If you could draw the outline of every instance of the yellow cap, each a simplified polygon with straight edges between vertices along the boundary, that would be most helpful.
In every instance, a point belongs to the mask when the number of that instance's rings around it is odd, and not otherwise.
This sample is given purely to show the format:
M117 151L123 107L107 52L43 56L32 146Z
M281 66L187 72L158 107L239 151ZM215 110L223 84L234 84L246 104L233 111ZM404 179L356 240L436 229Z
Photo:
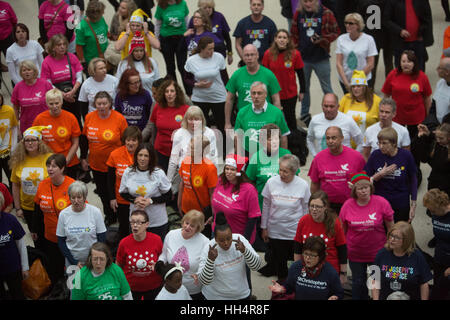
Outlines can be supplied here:
M136 9L132 14L129 22L135 22L142 23L146 20L144 20L144 16L146 16L148 18L150 17L141 9Z
M366 85L367 87L367 80L364 71L360 70L354 70L353 73L351 80L351 86L356 85Z
M29 128L24 131L23 136L24 137L28 136L32 136L42 139L42 133L41 135L42 130L49 129L53 128L52 127L51 125L47 126L34 126Z

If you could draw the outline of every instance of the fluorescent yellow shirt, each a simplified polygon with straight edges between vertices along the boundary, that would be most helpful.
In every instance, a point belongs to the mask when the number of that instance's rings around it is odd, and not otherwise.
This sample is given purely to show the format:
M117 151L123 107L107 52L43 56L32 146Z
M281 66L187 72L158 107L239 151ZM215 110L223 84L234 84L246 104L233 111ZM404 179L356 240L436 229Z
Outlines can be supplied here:
M26 210L34 210L34 200L38 187L39 183L48 177L47 169L45 164L47 159L53 153L48 153L32 157L26 156L23 162L14 166L12 170L11 181L20 185L20 199L21 207Z
M128 55L132 38L133 38L133 33L130 32L127 42L126 42L124 47L121 51L121 58L122 60L129 56ZM144 35L144 40L146 48L145 49L148 56L151 57L152 55L152 49L148 39L146 35ZM124 36L125 32L122 32L119 36L118 40ZM154 36L154 34L153 33L149 31L152 36Z
M339 111L340 111L352 117L357 124L363 134L367 128L379 121L379 105L381 98L375 94L373 94L373 103L372 107L369 112L366 102L362 102L352 101L351 96L348 92L340 101L340 106ZM353 140L351 142L353 149L356 149L356 145Z
M7 105L0 106L0 157L4 155L7 156L10 152L11 148L12 134L12 129L14 126L18 126L18 122L16 118L14 110L11 106Z

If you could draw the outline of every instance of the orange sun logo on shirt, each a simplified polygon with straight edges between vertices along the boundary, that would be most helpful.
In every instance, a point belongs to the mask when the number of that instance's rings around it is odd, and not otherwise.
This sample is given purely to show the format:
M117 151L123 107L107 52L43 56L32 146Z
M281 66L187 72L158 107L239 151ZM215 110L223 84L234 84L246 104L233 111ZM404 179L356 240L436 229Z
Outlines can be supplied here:
M198 188L199 187L203 186L203 178L200 176L196 176L195 178L194 176L193 183L194 187Z
M136 191L136 195L137 194L143 197L146 195L146 188L143 184L142 186L139 186Z
M61 210L65 209L68 205L68 203L65 199L61 198L62 199L58 199L55 203L57 210Z
M108 129L104 131L103 134L103 139L108 141L112 139L114 135L113 131L112 131Z
M35 171L30 172L28 177L25 179L28 181L32 181L33 185L36 186L39 184L40 180L40 174L39 174L36 169Z
M62 127L58 127L56 131L58 136L64 138L62 137L66 137L68 133L68 130L64 127L60 126Z

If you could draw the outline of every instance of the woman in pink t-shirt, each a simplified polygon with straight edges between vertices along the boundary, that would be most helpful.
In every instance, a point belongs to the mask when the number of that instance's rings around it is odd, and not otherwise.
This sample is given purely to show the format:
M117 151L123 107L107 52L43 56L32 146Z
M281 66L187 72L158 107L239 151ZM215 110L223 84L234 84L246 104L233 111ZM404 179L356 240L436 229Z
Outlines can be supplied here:
M344 203L339 216L343 224L344 231L346 235L349 264L352 274L352 300L368 300L368 289L366 285L367 277L367 267L373 264L377 252L383 247L386 242L386 230L389 232L393 225L393 211L388 201L380 196L374 195L374 188L368 175L364 171L353 175L351 181L352 185L351 198Z
M67 51L68 47L68 41L65 36L61 34L57 34L50 38L47 47L48 55L43 61L41 69L41 78L46 79L62 92L64 101L63 109L72 113L77 119L81 128L81 115L78 100L79 89L83 81L82 73L83 68L77 56Z
M48 110L46 103L46 92L53 88L51 84L44 79L38 77L39 71L36 65L31 61L25 60L20 63L19 73L23 80L16 84L11 95L11 99L17 119L20 119L20 132L23 133L27 128L31 127L34 120L40 113Z
M17 18L15 13L13 9L10 4L4 1L0 1L0 50L6 57L6 53L7 49L14 43L13 34L13 28L17 23ZM1 63L1 72L7 72L8 70L7 66Z
M189 106L185 101L185 96L180 86L173 80L166 80L159 88L155 98L157 102L153 109L150 119L153 128L156 128L156 136L153 129L152 131L152 139L158 158L158 165L166 172L167 172L172 146L172 135L175 130L181 128L181 122Z
M242 234L251 243L255 241L256 222L257 218L261 216L258 200L258 192L242 169L246 163L247 158L242 158L235 155L227 155L223 172L220 176L218 184L213 193L211 204L215 216L219 212L223 212L231 228L233 233ZM214 231L215 221L212 226Z

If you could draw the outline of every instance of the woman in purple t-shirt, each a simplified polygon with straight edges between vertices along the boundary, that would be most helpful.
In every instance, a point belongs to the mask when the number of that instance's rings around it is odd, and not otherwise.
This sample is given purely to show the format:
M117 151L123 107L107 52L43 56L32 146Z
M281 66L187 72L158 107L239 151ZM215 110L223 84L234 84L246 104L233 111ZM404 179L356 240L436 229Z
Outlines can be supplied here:
M230 28L227 21L223 14L215 10L215 0L198 0L198 7L205 10L210 20L211 26L211 32L218 38L220 45L221 49L220 53L224 55L227 59L228 64L231 65L233 61L232 44L231 38L229 32L230 32ZM188 28L193 28L193 19L192 17L189 23Z
M213 193L211 204L213 211L215 217L218 212L223 212L232 230L232 233L242 234L250 243L254 243L256 222L257 218L261 216L258 200L258 195L257 191L242 169L246 163L247 158L242 158L235 155L227 155L225 162L224 171L220 176L218 184ZM215 228L215 220L212 227Z
M352 300L368 300L368 289L366 285L367 277L367 266L372 265L378 251L383 247L386 242L386 228L388 232L393 227L393 211L388 201L382 197L373 194L374 188L368 175L364 171L353 175L351 181L352 185L351 198L344 203L340 212L339 218L341 219L346 236L349 264L352 275Z
M33 122L37 115L44 111L48 110L45 97L46 96L46 92L53 88L51 84L44 79L38 77L39 71L36 65L31 60L25 60L20 63L19 69L19 73L23 80L16 84L11 95L11 99L17 119L20 119L20 132L23 133L27 128L31 127Z

